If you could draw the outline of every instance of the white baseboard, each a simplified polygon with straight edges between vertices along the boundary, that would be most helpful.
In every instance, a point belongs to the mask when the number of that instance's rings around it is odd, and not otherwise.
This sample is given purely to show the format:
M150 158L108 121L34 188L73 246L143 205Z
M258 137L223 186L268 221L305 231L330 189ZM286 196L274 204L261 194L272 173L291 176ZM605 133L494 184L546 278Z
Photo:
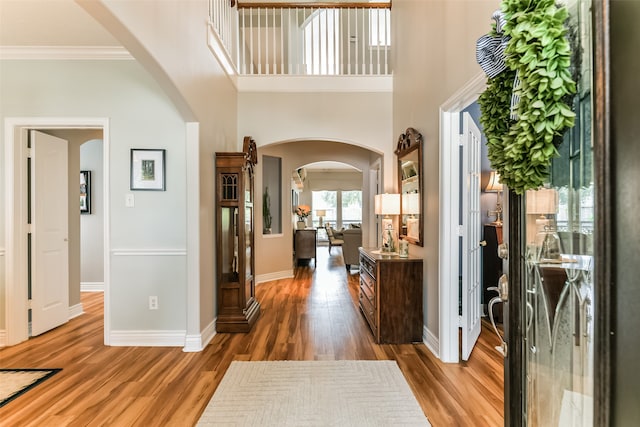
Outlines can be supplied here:
M210 324L205 327L203 331L199 334L186 336L185 345L183 349L184 352L198 352L202 351L206 347L216 334L216 330L215 327L217 319L214 319Z
M269 273L256 276L256 284L271 281L283 279L293 278L294 274L293 270L285 270L283 271Z
M427 347L435 356L439 358L439 340L425 325L423 328L423 342Z
M84 314L82 302L77 304L69 307L69 320L70 320L83 314Z
M109 345L114 346L134 346L157 347L185 347L186 330L147 330L125 331L111 330Z
M6 345L6 330L0 330L0 347L5 347Z
M104 282L81 282L80 284L80 288L81 292L104 292Z

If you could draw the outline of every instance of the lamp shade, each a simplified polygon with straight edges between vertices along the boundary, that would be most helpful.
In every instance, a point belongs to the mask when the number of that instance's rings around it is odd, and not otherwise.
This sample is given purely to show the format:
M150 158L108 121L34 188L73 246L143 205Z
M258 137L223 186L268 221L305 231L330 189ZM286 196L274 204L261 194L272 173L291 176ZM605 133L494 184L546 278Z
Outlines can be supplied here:
M406 193L402 195L402 214L420 214L419 197L419 193Z
M500 183L500 177L498 173L494 171L491 171L491 172L488 184L485 189L485 192L495 192L502 191L503 189L503 184Z
M526 193L526 213L529 214L541 214L539 215L554 214L557 212L558 202L558 194L556 190L551 188L541 188L537 190L528 190Z
M393 194L385 193L376 195L374 201L375 213L381 215L400 215L400 194Z
M317 211L316 209L316 216L321 217L327 216L326 215L326 210L322 209L318 209Z

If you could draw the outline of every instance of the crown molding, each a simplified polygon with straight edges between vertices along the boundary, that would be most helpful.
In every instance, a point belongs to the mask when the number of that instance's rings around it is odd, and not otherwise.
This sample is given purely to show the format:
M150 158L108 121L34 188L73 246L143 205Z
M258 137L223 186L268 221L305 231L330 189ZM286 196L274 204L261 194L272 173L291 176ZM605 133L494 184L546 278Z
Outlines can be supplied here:
M133 56L123 47L117 46L0 46L0 60L134 60Z

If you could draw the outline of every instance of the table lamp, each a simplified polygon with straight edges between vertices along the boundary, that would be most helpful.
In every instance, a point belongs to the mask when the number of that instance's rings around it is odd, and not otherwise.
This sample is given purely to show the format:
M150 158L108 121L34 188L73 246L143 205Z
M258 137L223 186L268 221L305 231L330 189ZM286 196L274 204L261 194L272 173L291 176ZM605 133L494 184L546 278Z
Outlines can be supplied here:
M326 210L324 209L320 209L316 210L316 215L319 219L319 227L323 227L323 217L326 216Z
M558 206L558 193L555 189L549 188L541 188L537 190L528 190L526 194L526 213L531 214L540 215L536 220L536 231L535 246L537 253L536 258L539 260L551 260L560 259L562 250L561 242L555 229L555 225L553 219L547 218L547 215L556 215Z
M500 225L502 224L502 213L503 211L501 201L501 193L503 189L503 184L500 183L500 177L498 173L494 171L491 171L489 182L485 188L485 192L497 192L497 202L495 211L488 211L488 216L496 214L496 219L495 224Z
M391 254L396 252L395 233L393 227L393 221L389 215L400 215L400 194L391 194L387 193L376 195L374 201L375 213L379 215L384 215L382 222L382 245L381 252Z
M554 227L547 215L552 215L557 213L558 203L558 194L555 189L543 187L537 190L528 190L526 193L526 213L531 214L540 215L536 220L536 232L538 233L544 231L547 226Z

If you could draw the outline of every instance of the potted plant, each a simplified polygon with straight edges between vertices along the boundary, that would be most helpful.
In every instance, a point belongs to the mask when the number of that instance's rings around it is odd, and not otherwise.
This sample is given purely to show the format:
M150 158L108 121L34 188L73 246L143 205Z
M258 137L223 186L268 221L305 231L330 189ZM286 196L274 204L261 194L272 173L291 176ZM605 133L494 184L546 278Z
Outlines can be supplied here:
M298 229L302 229L306 228L306 218L310 215L311 209L309 206L305 205L299 205L296 209L295 213L298 217L297 227Z
M268 191L268 186L267 186L263 195L263 234L271 234L272 230L272 217L270 211L270 197Z

